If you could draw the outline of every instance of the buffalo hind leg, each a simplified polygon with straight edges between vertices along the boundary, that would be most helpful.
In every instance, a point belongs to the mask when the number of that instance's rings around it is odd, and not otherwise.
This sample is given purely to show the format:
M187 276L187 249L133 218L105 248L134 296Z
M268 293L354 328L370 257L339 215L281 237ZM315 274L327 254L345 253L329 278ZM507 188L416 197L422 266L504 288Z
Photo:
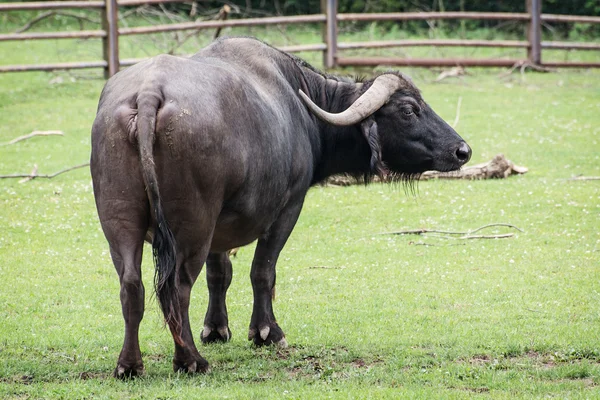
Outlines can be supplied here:
M206 268L207 282L209 293L209 302L207 311L204 322L204 328L201 335L201 339L203 343L222 342L228 342L231 338L231 332L228 326L228 318L226 304L226 294L232 279L232 265L228 253L209 253L206 263Z
M189 258L185 259L181 265L178 273L179 279L179 302L182 319L182 330L181 334L182 344L175 340L175 352L173 362L173 368L175 372L200 373L208 372L209 364L199 353L194 342L189 319L189 306L192 287L196 280L202 268L206 256L206 252L201 252L202 254Z
M251 279L254 296L253 310L249 329L248 340L252 340L257 345L266 345L275 344L283 347L287 346L284 331L278 326L273 312L272 301L274 296L276 277L276 264L281 250L284 246L298 218L302 205L302 201L298 201L284 210L277 221L273 224L267 233L259 238L251 268Z
M144 371L138 336L139 328L144 312L144 288L141 277L141 265L143 242L141 241L133 247L123 246L118 249L111 247L111 255L120 280L120 296L122 307L122 311L125 323L125 336L122 350L119 356L117 366L114 372L114 376L121 379L130 378L141 375Z

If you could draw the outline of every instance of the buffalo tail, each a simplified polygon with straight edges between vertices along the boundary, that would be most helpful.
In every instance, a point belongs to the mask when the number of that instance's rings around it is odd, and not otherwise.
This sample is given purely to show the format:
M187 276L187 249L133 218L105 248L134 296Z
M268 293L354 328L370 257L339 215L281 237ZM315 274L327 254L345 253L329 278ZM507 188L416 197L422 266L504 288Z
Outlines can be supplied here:
M169 227L163 211L155 166L153 151L157 113L161 103L161 96L149 93L143 96L138 96L138 104L137 131L138 145L144 181L151 209L153 213L155 222L152 247L155 269L154 285L157 297L166 322L170 329L175 341L183 346L183 341L181 337L182 329L182 322L181 311L179 306L176 270L176 244L174 235Z

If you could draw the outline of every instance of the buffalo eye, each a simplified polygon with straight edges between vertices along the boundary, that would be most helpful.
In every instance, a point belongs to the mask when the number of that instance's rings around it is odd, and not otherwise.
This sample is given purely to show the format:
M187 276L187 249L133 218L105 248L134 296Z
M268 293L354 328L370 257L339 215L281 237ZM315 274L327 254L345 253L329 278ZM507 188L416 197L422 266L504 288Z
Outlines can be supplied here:
M415 112L414 108L410 105L406 105L401 108L401 110L402 114L407 117L409 117L415 114Z
M416 114L416 115L420 115L421 110L417 102L413 100L413 99L409 97L405 97L400 105L400 109L402 113L405 117L409 118Z

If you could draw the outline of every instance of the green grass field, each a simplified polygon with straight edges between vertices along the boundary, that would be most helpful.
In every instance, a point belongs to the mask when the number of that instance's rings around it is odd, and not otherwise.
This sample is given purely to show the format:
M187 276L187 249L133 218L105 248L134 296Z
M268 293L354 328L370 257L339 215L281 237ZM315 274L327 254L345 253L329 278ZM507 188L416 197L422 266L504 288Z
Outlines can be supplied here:
M310 191L299 221L279 261L275 312L291 346L287 349L255 348L246 339L252 300L249 269L254 246L243 247L234 260L234 278L228 295L232 342L199 348L212 367L210 374L192 377L171 372L172 339L163 327L156 300L147 292L147 311L139 333L147 375L130 382L115 381L111 376L124 337L117 280L95 212L89 171L84 168L55 177L19 183L17 179L0 179L0 398L17 399L40 398L425 398L600 398L600 181L571 181L577 175L600 176L600 71L585 70L500 77L501 70L470 69L464 79L433 82L439 71L407 69L433 108L450 123L455 119L458 98L463 99L457 129L474 149L471 164L488 161L499 152L531 172L504 180L419 182L414 195L397 186L316 187ZM30 172L36 163L40 174L51 173L89 160L91 126L103 82L96 71L71 73L24 73L0 75L0 144L35 130L64 130L65 136L38 137L0 148L0 175ZM490 240L453 240L431 237L379 235L383 232L410 229L470 230L491 223L511 223L525 232L493 227L486 234L516 232L513 238ZM53 55L57 49L47 44L18 52L1 43L2 63L18 63ZM191 318L194 332L199 336L207 304L207 292L202 275L193 293ZM143 266L146 288L152 287L153 266L147 250Z

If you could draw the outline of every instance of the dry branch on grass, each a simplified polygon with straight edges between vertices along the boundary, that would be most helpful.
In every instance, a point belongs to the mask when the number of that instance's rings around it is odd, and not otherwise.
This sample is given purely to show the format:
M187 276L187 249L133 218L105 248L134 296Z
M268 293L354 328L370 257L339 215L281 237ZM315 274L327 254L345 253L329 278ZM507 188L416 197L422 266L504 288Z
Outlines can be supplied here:
M502 179L507 178L512 175L524 174L528 172L528 168L516 165L506 158L503 154L498 154L489 162L466 167L460 170L451 172L427 171L420 175L419 180L442 179L465 179L470 180L493 179ZM349 186L358 183L355 178L345 175L336 175L328 179L325 184L336 186ZM380 181L378 177L372 179L376 182Z
M431 229L420 229L396 231L380 233L379 235L410 235L433 236L437 238L452 239L464 240L473 239L496 239L514 237L513 233L486 235L475 235L475 233L488 228L501 226L515 229L520 232L524 232L523 230L511 224L503 223L491 223L472 230L466 231L451 231ZM428 234L434 234L432 235L426 235Z
M49 136L53 135L64 136L64 134L62 131L58 130L38 131L36 130L26 135L20 136L6 143L1 144L4 145L9 145L38 136Z
M502 179L514 175L524 174L528 172L528 168L516 165L509 160L502 154L498 154L489 162L466 167L462 168L461 170L450 172L427 171L421 175L420 180L437 179L466 179L470 180L489 179Z
M37 178L43 178L50 179L67 172L89 166L89 162L70 167L56 172L52 174L45 174L41 175L37 174L37 164L34 165L34 168L30 174L18 174L4 175L0 175L0 179L21 178L25 178L18 182L22 183Z
M391 234L400 235L414 234L435 233L451 235L471 235L489 227L495 227L500 226L512 228L517 230L520 232L524 232L523 230L511 224L503 223L493 223L485 225L473 230L465 231L450 231L427 229L420 229L400 231L390 232L381 233L381 235L387 235Z
M30 174L30 176L24 178L19 181L19 183L23 183L33 179L37 174L38 166L37 164L34 164L34 166Z
M451 77L460 77L466 75L466 71L465 70L462 66L452 67L451 69L442 71L435 80L435 82L439 82L443 80L444 79Z
M596 180L600 180L600 177L596 176L586 176L578 175L580 176L575 176L569 179L569 180L576 181L585 181Z
M500 75L501 78L505 78L509 76L518 69L520 71L521 77L524 81L524 74L526 69L529 68L537 72L545 72L543 73L551 72L555 72L556 70L551 68L545 67L539 66L541 65L536 65L526 60L522 60L524 61L519 61L512 66L509 70L505 72Z
M460 243L446 244L442 244L444 245L430 243L422 242L415 242L411 241L410 243L409 241L409 245L422 246L426 246L430 247L435 246L462 246L466 244L464 243Z

